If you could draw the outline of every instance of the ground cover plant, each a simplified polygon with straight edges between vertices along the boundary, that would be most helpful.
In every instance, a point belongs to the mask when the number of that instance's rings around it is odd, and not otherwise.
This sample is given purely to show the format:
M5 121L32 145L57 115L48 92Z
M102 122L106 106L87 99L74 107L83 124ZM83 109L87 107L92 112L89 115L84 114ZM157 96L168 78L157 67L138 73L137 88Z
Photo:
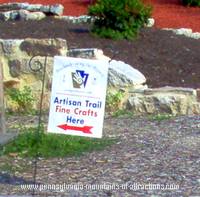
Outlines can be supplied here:
M155 115L150 115L149 114L148 119L152 121L156 121L160 122L164 120L168 120L173 118L176 116L169 114L159 114Z
M34 127L30 128L21 129L19 136L15 140L0 148L0 155L15 155L23 157L33 157L37 156L46 158L51 157L77 156L81 155L86 152L89 152L97 150L101 150L110 145L116 142L116 139L110 139L112 138L106 139L107 138L99 139L89 138L83 137L73 136L54 134L44 133L43 127L38 133L37 128Z
M151 8L147 6L146 6L139 0L114 0L116 1L110 0L97 0L97 2L93 5L89 7L89 15L96 16L92 30L92 32L102 37L116 39L133 39L137 34L141 27L143 27L146 22L147 24L147 21L151 14Z
M121 102L124 96L124 93L120 91L115 92L107 91L106 96L106 107L105 105L106 111L113 113L111 112L116 112L118 108L119 110L121 103Z
M6 95L10 98L11 102L15 105L17 112L24 113L31 113L33 110L33 104L35 100L32 90L27 86L23 86L25 87L21 90L14 88L10 88L6 89Z

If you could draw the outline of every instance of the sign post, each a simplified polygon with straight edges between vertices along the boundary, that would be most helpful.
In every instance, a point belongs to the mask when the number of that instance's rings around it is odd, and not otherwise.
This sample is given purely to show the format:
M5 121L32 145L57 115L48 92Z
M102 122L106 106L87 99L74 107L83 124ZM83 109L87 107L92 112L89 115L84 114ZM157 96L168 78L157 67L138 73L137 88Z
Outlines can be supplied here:
M105 101L107 84L108 66L108 61L90 60L86 59L65 57L56 56L54 59L54 63L53 80L52 87L50 108L48 128L48 132L65 134L89 137L102 138L102 132L104 116Z
M5 126L5 120L4 105L4 98L3 83L3 71L1 63L0 66L0 134L3 134L1 133L5 134L6 133L5 129L6 131Z

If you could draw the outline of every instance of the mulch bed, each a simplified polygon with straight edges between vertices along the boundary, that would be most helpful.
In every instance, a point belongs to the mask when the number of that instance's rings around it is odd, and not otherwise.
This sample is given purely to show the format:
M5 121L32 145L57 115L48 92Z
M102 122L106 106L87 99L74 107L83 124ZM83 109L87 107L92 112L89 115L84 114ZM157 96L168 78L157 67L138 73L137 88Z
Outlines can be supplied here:
M119 142L108 148L103 151L97 152L89 153L79 158L73 157L68 158L40 159L38 163L38 169L37 182L44 184L75 184L79 183L84 184L126 184L130 185L134 183L177 184L181 187L177 190L168 190L164 191L160 190L142 190L134 191L130 190L96 191L66 191L65 193L57 192L38 192L38 196L131 196L199 196L200 193L199 186L200 181L199 176L200 171L199 166L200 161L199 156L199 136L200 116L185 116L162 121L158 121L145 118L117 118L119 119L106 118L104 126L104 137L111 137L118 138ZM33 38L63 38L67 40L69 48L98 48L103 49L104 53L111 57L116 53L114 59L121 60L140 70L147 77L147 83L149 87L160 87L165 85L200 88L200 69L199 65L200 59L200 41L176 35L171 32L162 30L155 28L146 28L142 29L137 39L130 41L125 40L115 41L107 39L101 39L90 34L90 27L85 25L74 25L61 21L50 18L37 22L32 21L0 22L0 38L6 39L15 38L17 39L30 37ZM32 183L33 173L33 164L31 160L18 157L2 157L0 159L0 163L11 166L20 170L10 173L5 171L0 172L0 191L1 195L17 194L21 195L26 194L31 194L31 192L26 190L22 191L19 186L22 182L27 184Z
M106 184L107 185L127 185L128 187L116 189L94 190L85 189L83 190L69 190L64 191L57 189L36 191L37 197L45 196L82 197L88 196L113 197L121 196L154 197L174 196L179 197L184 196L197 197L200 193L200 158L199 154L200 144L200 116L178 117L161 121L153 120L144 117L130 118L106 118L104 124L104 138L117 138L118 142L109 147L103 149L105 150L88 153L80 157L50 158L46 159L40 158L38 162L37 177L37 184L47 185L51 184L92 185ZM33 180L33 160L29 159L24 159L18 156L13 157L0 156L0 167L7 165L7 170L10 167L12 174L5 170L0 173L0 195L31 195L31 190L22 190L19 184L32 184ZM149 190L138 189L134 190L129 188L135 183L140 184L148 184L179 185L179 189L171 190L161 190L157 189Z
M183 27L186 28L190 28L194 31L200 32L200 8L183 6L181 2L183 0L143 0L145 4L151 5L153 9L152 12L152 16L155 20L155 26L159 28L167 27L172 28L179 28ZM54 4L59 3L63 5L64 7L64 15L77 16L83 15L87 14L87 9L89 8L87 7L91 5L91 2L95 2L95 0L56 0L58 1L52 0L27 0L25 1L30 3L49 4ZM5 0L0 0L0 3L7 3L11 1ZM24 0L17 0L17 2L24 2Z
M98 38L90 33L90 26L86 25L75 25L48 17L47 19L40 21L30 21L0 22L0 38L5 39L17 39L30 37L33 38L62 38L67 40L68 46L70 48L98 48L103 49L104 53L110 57L115 55L114 59L123 61L140 70L147 78L147 83L149 87L176 86L196 88L200 88L200 69L199 65L200 59L200 41L183 36L179 36L169 31L166 31L155 28L146 28L142 29L137 38L133 41L123 40L114 41L109 39Z

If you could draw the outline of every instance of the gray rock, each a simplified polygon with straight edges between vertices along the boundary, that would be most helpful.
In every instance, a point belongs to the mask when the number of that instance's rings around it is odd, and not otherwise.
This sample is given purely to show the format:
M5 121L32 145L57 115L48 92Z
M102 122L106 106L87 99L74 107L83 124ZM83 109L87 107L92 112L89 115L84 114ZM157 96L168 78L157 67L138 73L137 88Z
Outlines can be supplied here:
M188 88L176 87L164 86L166 87L156 88L150 89L150 88L145 90L144 93L148 95L148 94L161 93L173 93L173 92L177 94L186 94L195 96L197 95L196 90L192 89L194 88Z
M9 20L9 15L4 13L0 12L0 21L5 21Z
M153 18L149 18L147 22L146 27L153 27L155 23L155 20Z
M41 20L47 16L42 12L30 12L26 10L19 10L19 15L20 19L27 20Z
M191 38L196 39L200 39L200 33L198 32L193 33L191 34Z
M175 29L171 28L164 28L164 30L172 31L173 32L178 35L183 35L190 38L196 39L200 39L200 33L198 32L193 32L192 29L186 28Z
M16 39L15 40L9 39L0 39L0 55L3 54L6 56L9 56L13 54L18 52L19 48L18 50L18 47L21 43L23 40L19 39L20 40Z
M75 57L91 59L95 59L107 61L109 62L108 82L108 85L115 88L125 88L130 87L134 89L138 88L147 89L145 88L147 87L142 85L146 82L146 79L142 73L136 69L135 69L129 65L121 61L112 60L108 57L104 55L102 50L93 48L90 48L86 49L72 49L68 51L68 56Z
M1 133L0 136L0 145L3 145L11 141L16 137L17 137L18 133L16 132L9 132L8 134L8 132L4 134Z
M24 20L40 20L46 17L46 15L42 12L30 12L26 10L22 10L23 9L19 10L15 10L3 12L0 13L0 20L5 21L12 20L14 20L12 21L21 19Z
M54 56L59 54L62 55L66 55L67 51L67 47L66 40L57 38L59 39L26 39L22 42L20 46L19 46L21 51L25 52L29 55L31 56L38 55L43 56L47 55L50 56Z
M91 48L86 48L84 49L72 49L68 50L68 51L67 55L71 57L83 58L90 59L94 59L95 57L95 51L99 49Z
M18 20L20 18L19 13L19 11L17 10L13 10L11 11L1 12L0 15L0 20L4 21L13 20Z
M192 114L199 114L200 112L200 104L197 100L196 92L194 89L186 88L182 88L162 87L164 88L147 89L142 92L135 91L133 94L134 90L131 94L129 94L127 102L127 108L136 114L155 114L166 113L175 115Z
M21 12L19 11L21 10L25 10L31 12L41 12L44 14L57 15L59 16L63 14L64 8L61 4L49 5L34 4L24 3L6 3L0 5L0 19L3 20L17 20ZM30 16L30 19L35 18L37 19L42 17L41 14L36 13L38 14L36 15L40 15L40 17L38 16ZM25 14L29 14L31 15L32 13L25 12L27 13ZM24 11L23 14L25 15Z
M111 62L110 60L109 68L108 83L110 86L117 87L122 87L120 88L127 87L136 87L142 85L146 82L146 78L145 77L141 72L129 65L121 61L112 60Z
M13 77L19 77L20 75L21 68L21 64L19 60L10 60L9 62L8 60L8 64L10 71L10 75Z
M61 4L54 4L56 5L51 5L50 8L50 13L54 14L55 15L61 16L63 14L64 8Z
M56 18L62 20L70 22L74 24L85 23L93 23L95 19L95 17L86 15L81 15L83 16L76 16L78 17L74 16L76 17L70 16L56 16Z

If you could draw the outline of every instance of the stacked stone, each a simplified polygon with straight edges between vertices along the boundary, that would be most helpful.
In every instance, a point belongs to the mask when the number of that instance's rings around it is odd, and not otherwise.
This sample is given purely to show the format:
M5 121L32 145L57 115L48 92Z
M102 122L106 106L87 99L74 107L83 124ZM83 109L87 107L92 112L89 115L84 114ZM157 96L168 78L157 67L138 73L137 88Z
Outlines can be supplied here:
M50 5L32 4L26 3L6 3L0 5L0 19L1 21L16 20L20 20L18 19L25 20L40 20L46 17L46 15L52 15L59 16L63 14L64 7L60 4Z

